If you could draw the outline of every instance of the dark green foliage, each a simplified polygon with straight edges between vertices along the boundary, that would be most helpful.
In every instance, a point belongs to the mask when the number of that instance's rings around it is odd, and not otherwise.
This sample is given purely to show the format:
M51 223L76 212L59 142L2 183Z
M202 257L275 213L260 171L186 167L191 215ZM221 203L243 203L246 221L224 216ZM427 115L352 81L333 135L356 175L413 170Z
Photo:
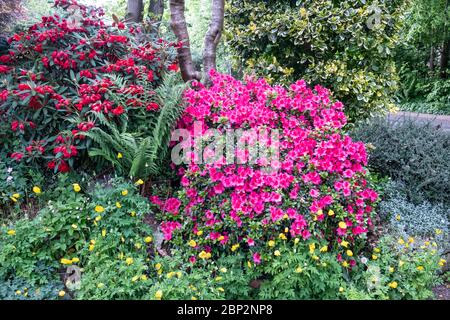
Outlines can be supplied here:
M393 50L399 41L398 33L403 12L404 0L390 1L365 1L355 0L337 1L321 0L289 1L233 0L228 3L226 16L226 34L230 44L239 59L239 66L246 66L250 72L255 72L271 80L286 83L302 78L313 84L320 84L331 89L337 98L344 103L350 120L365 118L378 111L393 108L393 99L397 86L397 78L393 56Z
M430 124L418 124L410 120L402 120L394 123L384 119L377 119L362 124L352 132L353 138L372 144L375 148L370 152L369 163L370 167L382 174L390 177L394 180L405 183L408 199L416 203L426 200L433 202L439 202L450 203L450 135L435 127Z

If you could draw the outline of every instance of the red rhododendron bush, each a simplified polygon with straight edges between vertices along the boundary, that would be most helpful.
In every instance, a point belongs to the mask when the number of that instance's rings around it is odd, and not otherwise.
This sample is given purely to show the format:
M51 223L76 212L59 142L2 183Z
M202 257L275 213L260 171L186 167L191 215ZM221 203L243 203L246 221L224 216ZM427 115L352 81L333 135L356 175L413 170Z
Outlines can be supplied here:
M232 129L278 130L279 138L254 139L244 134L238 139L246 139L248 146L259 144L260 149L279 150L279 157L274 160L269 156L258 157L254 162L244 161L250 157L249 148L233 148L234 162L227 161L225 155L219 156L212 161L200 162L197 152L187 152L188 164L180 167L182 189L177 196L166 200L155 196L151 200L161 209L163 220L161 227L165 239L181 245L187 243L190 248L190 261L213 258L223 253L231 254L237 250L247 252L249 261L259 265L271 251L266 251L276 243L293 241L294 243L319 241L328 244L321 250L337 252L336 258L346 267L354 266L359 240L365 239L372 224L373 206L379 196L369 186L366 177L367 154L363 143L354 141L342 131L346 121L342 103L330 101L329 90L318 86L311 90L302 80L294 83L287 89L280 86L271 86L264 80L247 79L244 83L229 76L212 72L213 84L209 89L198 83L185 92L186 112L180 123L179 128L187 129L194 137L181 143L185 147L198 146L198 141L207 139L209 128L221 133ZM211 158L214 151L206 146L203 150L203 160ZM200 134L195 134L196 127L202 127Z
M0 112L0 132L7 132L1 139L8 156L18 161L37 164L59 172L67 172L83 156L85 161L91 141L83 134L107 120L121 126L128 123L130 127L139 128L158 112L159 107L154 98L154 89L160 81L163 73L178 68L174 63L175 45L163 39L154 39L136 27L119 22L107 23L102 20L103 13L102 9L79 5L76 1L56 0L55 7L62 13L45 17L26 31L14 35L9 39L10 47L9 53L0 57Z

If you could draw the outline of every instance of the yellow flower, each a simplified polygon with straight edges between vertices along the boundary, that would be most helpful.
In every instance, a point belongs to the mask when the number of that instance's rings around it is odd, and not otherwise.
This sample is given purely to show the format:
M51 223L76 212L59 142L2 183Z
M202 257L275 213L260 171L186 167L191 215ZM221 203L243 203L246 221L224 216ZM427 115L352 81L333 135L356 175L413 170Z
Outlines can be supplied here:
M405 263L401 260L400 260L398 265L400 266L398 267L402 267L404 264Z
M33 189L32 189L35 194L40 194L41 192L41 191L40 187L36 186L34 186Z
M141 249L142 245L140 242L138 242L135 244L135 248L140 249Z
M395 281L391 282L388 284L389 287L394 289L398 287L398 283Z
M73 224L70 226L74 229L77 229L79 227L75 224Z
M344 292L344 288L342 287L340 287L339 290L339 292Z
M295 238L294 243L294 244L298 244L300 240L299 238Z
M134 258L128 257L125 261L127 265L129 265L133 264L134 260L132 259Z
M180 271L176 272L177 277L180 278L181 278L182 274L182 273L183 272Z
M122 190L121 194L123 195L121 196L127 196L128 194L128 190L124 189L126 190Z
M193 297L192 295L191 300L197 300L197 299L194 295Z
M346 268L347 267L349 266L348 262L346 261L345 260L342 264L342 266Z
M100 215L96 217L95 220L97 222L101 220L102 218Z
M389 267L389 272L392 273L396 270L395 269L394 267Z
M211 258L211 253L203 251L201 251L199 255L200 258L203 259L207 259Z
M249 261L247 261L247 264L248 268L251 268L252 266L251 262Z
M120 202L116 202L116 207L120 209L122 206Z
M97 288L103 288L104 287L104 283L98 283L97 286Z
M81 188L79 184L78 183L74 183L76 184L73 184L73 190L78 193L79 192L81 191Z
M343 242L342 240L340 244L342 244L340 245L346 248L348 247L349 243L347 241L343 240Z
M93 251L95 247L95 245L94 244L90 244L88 249L89 251Z
M436 229L435 231L436 235L438 235L442 234L442 230L440 229Z
M309 244L309 251L310 253L314 253L316 247L314 243L310 243L312 244Z
M222 241L226 238L224 236L220 236L218 239L218 241Z
M235 244L231 247L231 251L233 252L237 250L240 246L239 244Z
M17 199L16 198L11 196L10 198L13 202L17 202Z
M198 230L196 234L198 235L196 236L201 236L203 233L204 232L200 230L199 231Z
M396 218L397 221L400 221L401 220L401 216L399 215L397 215Z
M134 211L133 211L129 214L133 217L137 216L136 215L136 212Z
M217 288L218 291L222 292L226 291L221 287Z
M338 226L340 227L338 228L344 229L348 228L347 227L346 223L342 221L340 222L339 222Z
M141 179L140 179L136 181L135 184L136 185L138 186L144 184L144 181Z
M329 210L328 213L329 216L332 216L336 213L332 210Z
M324 246L320 248L320 252L327 252L328 251L328 247L326 246Z
M58 292L58 296L60 297L64 297L66 293L64 293L66 292L62 290Z
M14 293L17 295L21 295L22 292L19 290L18 290Z
M374 248L374 252L379 253L380 253L381 250L378 248Z
M152 238L151 236L148 236L144 239L145 243L151 243L153 239Z
M7 231L7 234L11 236L12 236L16 235L16 231L12 229L11 229Z
M439 266L441 266L441 267L445 265L447 263L445 259L440 259L439 262Z
M162 267L160 263L156 263L158 264L155 264L155 268L156 270L160 270L161 268Z
M138 275L134 276L131 280L132 282L136 282L139 278L139 276Z
M220 272L225 273L227 272L227 268L224 267L220 269Z
M97 213L101 213L105 211L104 207L99 205L98 204L95 208L95 210Z
M307 10L303 7L301 7L299 11L299 12L301 16L301 17L305 17L307 14Z
M223 279L221 276L217 276L215 279L215 281L219 282L220 281Z
M102 237L105 237L106 235L106 231L107 233L106 229L103 229L102 232Z
M60 261L61 264L68 265L72 264L72 260L66 259L67 258L62 258Z
M353 252L351 250L347 250L346 253L349 257L352 257L353 256Z
M16 199L20 198L20 194L18 193L16 193L11 196Z
M373 253L372 258L373 260L377 260L378 258L378 256L374 254Z
M167 278L170 279L177 273L174 272L171 272L167 273Z
M194 247L193 248L197 246L197 244L195 240L190 240L188 243L190 247Z
M401 237L398 241L398 242L400 245L404 245L405 243L405 242Z
M279 250L275 250L274 255L276 256L280 256L281 254Z
M424 267L422 266L417 266L416 270L417 269L419 271L424 271Z
M296 273L302 273L303 271L304 270L300 267L297 267L295 270Z
M271 240L268 241L268 246L270 247L274 247L275 245L275 241Z
M78 263L79 262L79 258L75 257L76 258L72 258L72 263Z
M141 275L140 279L143 281L146 281L147 280L147 276L145 275Z
M157 292L156 290L155 297L157 300L161 300L163 295L163 294L162 290L158 290Z
M119 152L117 155L118 160L119 159L122 159L123 158L123 154Z
M409 237L408 242L412 244L413 242L414 244L414 238L413 237Z
M281 233L279 234L279 238L283 240L287 240L287 238L285 234Z

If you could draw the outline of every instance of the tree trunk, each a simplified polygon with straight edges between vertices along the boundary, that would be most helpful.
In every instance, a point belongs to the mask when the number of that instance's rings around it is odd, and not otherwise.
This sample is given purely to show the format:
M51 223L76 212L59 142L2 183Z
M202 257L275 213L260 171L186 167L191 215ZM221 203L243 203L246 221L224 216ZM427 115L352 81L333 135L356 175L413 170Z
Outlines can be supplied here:
M212 11L211 20L208 31L205 36L203 56L203 72L205 83L210 86L210 79L209 74L210 70L216 68L216 58L217 46L220 40L223 28L224 22L224 0L212 0Z
M148 10L148 16L150 17L152 21L159 22L163 19L162 18L164 11L165 0L150 0Z
M429 64L428 64L430 71L434 71L435 67L435 50L434 46L432 46L430 51Z
M186 21L184 13L185 9L185 0L170 0L169 3L170 7L171 19L171 26L179 42L178 50L178 60L180 67L182 77L185 82L192 80L201 80L201 73L196 70L193 63L191 54L189 37L187 27Z
M142 22L143 16L143 0L128 0L127 3L127 10L126 19L133 22L137 23Z
M447 78L447 73L448 63L450 51L450 41L448 40L443 43L441 52L440 63L440 77L443 79Z

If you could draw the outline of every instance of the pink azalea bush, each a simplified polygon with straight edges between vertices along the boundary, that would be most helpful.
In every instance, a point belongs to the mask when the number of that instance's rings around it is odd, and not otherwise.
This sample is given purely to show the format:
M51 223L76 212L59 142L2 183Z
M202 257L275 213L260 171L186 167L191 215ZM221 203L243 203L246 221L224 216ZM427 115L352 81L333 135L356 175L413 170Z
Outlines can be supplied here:
M317 239L328 244L328 250L337 250L337 259L350 267L356 263L353 254L344 255L350 249L354 250L358 240L365 238L372 225L373 207L378 198L377 192L370 188L366 176L367 154L363 143L354 141L342 131L346 121L342 103L331 101L329 91L318 85L312 90L301 80L287 88L269 85L264 79L256 80L248 77L244 83L230 76L212 72L212 86L207 88L197 83L185 93L186 112L178 127L194 132L194 124L201 124L205 131L213 127L223 133L226 129L257 128L279 129L279 139L277 143L280 153L279 161L268 163L267 159L258 159L256 163L227 163L223 157L209 163L198 164L195 160L180 168L182 189L176 197L165 200L155 196L150 200L159 207L163 221L160 225L166 239L178 244L188 243L192 254L189 260L207 259L217 254L245 250L253 264L261 264L268 243L272 241L292 241L296 243L310 239ZM273 147L276 142L269 139L263 142L265 148ZM236 156L245 155L245 150L236 149ZM190 153L190 160L197 157Z
M0 137L9 157L16 161L24 161L53 171L66 172L75 166L88 160L86 151L92 144L84 133L102 124L100 118L121 125L128 121L130 130L148 125L148 121L159 112L154 90L159 84L163 73L179 69L174 61L176 44L144 34L138 27L120 22L106 23L103 19L103 9L81 5L72 0L55 0L55 7L61 9L62 14L42 17L42 21L33 25L26 31L15 34L9 39L10 47L8 54L0 56Z

